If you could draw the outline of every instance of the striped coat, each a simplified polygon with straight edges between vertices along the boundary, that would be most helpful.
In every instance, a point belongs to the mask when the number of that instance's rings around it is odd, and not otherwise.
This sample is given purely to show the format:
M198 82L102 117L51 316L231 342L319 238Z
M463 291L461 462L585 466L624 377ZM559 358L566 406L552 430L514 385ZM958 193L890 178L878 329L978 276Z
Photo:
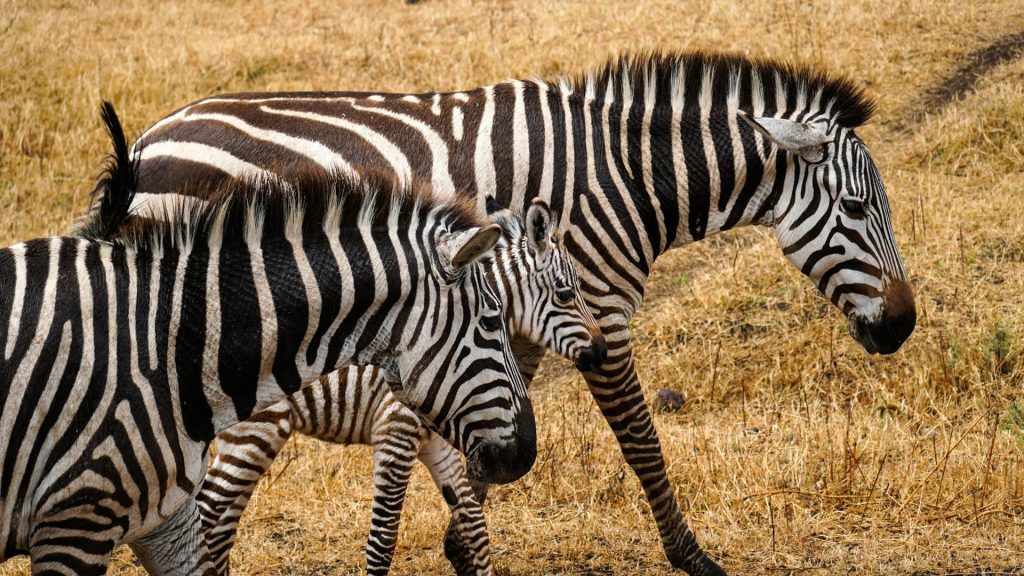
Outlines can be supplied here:
M198 511L192 498L204 477L208 445L216 433L340 367L354 363L378 365L417 414L469 454L469 472L485 479L511 480L530 468L535 452L532 412L511 353L499 302L483 267L501 231L483 221L467 203L383 179L313 176L288 186L272 180L234 183L201 209L181 208L160 221L138 222L112 242L74 238L40 238L0 250L0 400L0 537L5 545L0 559L28 552L35 574L103 574L114 546L129 542L151 573L212 572L199 531ZM137 181L118 122L109 105L104 111L117 150L102 205L123 216ZM117 227L118 216L98 222Z
M402 94L329 92L222 95L189 104L153 125L138 140L144 203L181 189L182 180L213 182L243 173L287 174L298 166L313 170L383 168L401 178L424 177L439 190L466 190L481 203L486 194L520 212L537 196L563 215L564 242L577 260L582 289L610 345L607 361L584 377L647 496L670 562L694 574L720 574L720 568L702 551L680 513L634 363L628 322L641 303L648 275L658 256L665 251L741 225L762 225L772 228L786 257L845 315L852 336L870 353L894 353L912 333L916 319L914 300L895 241L883 182L866 146L855 131L872 116L873 104L850 78L775 61L702 53L639 55L615 60L595 73L554 79L513 81L454 93ZM516 346L527 378L541 355L538 347Z

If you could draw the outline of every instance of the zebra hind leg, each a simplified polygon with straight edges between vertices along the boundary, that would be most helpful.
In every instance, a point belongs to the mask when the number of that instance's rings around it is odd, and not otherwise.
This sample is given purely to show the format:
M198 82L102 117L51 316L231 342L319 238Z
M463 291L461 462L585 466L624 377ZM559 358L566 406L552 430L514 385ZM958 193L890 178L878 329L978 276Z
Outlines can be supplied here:
M149 574L155 576L170 576L188 574L216 576L217 572L212 562L203 536L199 512L195 499L192 498L155 530L129 544L133 551Z
M34 532L30 548L31 570L32 576L63 576L69 574L84 576L99 576L106 573L114 546L114 540L98 538L98 535L85 533L72 527L76 523L72 520L67 528L56 523Z

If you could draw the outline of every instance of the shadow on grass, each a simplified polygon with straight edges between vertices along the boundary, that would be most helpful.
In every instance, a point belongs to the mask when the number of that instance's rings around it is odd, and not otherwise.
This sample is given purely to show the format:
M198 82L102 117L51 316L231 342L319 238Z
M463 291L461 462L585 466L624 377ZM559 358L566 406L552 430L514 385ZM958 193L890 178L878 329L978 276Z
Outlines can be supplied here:
M963 57L963 64L951 75L938 84L925 91L920 101L909 110L897 124L896 128L900 131L921 120L925 114L935 114L954 102L959 100L972 91L979 81L994 68L1024 55L1024 30L1001 37L986 47L971 52Z

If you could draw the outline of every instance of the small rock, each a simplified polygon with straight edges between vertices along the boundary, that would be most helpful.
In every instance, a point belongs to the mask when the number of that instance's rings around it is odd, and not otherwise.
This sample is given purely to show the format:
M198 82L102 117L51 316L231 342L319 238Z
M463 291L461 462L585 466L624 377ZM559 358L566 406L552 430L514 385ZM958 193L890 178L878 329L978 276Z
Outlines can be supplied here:
M683 394L677 391L662 386L658 391L654 403L655 412L674 412L679 410L685 405L685 398Z

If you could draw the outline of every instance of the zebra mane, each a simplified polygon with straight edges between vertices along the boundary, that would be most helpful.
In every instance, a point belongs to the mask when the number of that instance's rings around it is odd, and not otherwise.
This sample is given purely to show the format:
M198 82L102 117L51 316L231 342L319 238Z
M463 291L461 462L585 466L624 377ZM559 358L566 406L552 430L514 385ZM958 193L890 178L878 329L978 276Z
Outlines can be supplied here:
M385 173L366 169L358 176L318 169L290 173L287 182L277 177L240 178L231 180L207 194L202 194L204 202L188 198L200 190L181 190L175 201L157 207L150 213L153 217L132 218L126 221L112 242L136 251L189 250L194 246L207 243L225 245L243 242L251 246L273 239L299 239L308 235L322 235L323 231L372 227L395 224L403 232L415 223L432 216L443 223L442 228L453 231L488 225L474 202L463 195L438 196L430 185L417 180L407 183Z
M755 99L764 103L768 113L781 108L793 109L801 95L811 101L818 95L821 109L830 109L831 116L843 127L855 128L868 122L875 111L875 104L851 77L831 73L815 67L765 58L751 58L737 54L696 51L685 52L655 51L626 54L612 60L592 73L556 78L546 82L550 88L572 93L582 93L600 105L610 101L629 103L635 98L650 98L652 90L657 101L669 101L682 96L682 91L704 86L703 81L710 81L712 102L725 102L727 98L736 98L740 109L751 109ZM774 103L778 87L786 98L785 107ZM684 98L685 105L698 102L698 98ZM760 90L753 89L754 84L760 86Z

